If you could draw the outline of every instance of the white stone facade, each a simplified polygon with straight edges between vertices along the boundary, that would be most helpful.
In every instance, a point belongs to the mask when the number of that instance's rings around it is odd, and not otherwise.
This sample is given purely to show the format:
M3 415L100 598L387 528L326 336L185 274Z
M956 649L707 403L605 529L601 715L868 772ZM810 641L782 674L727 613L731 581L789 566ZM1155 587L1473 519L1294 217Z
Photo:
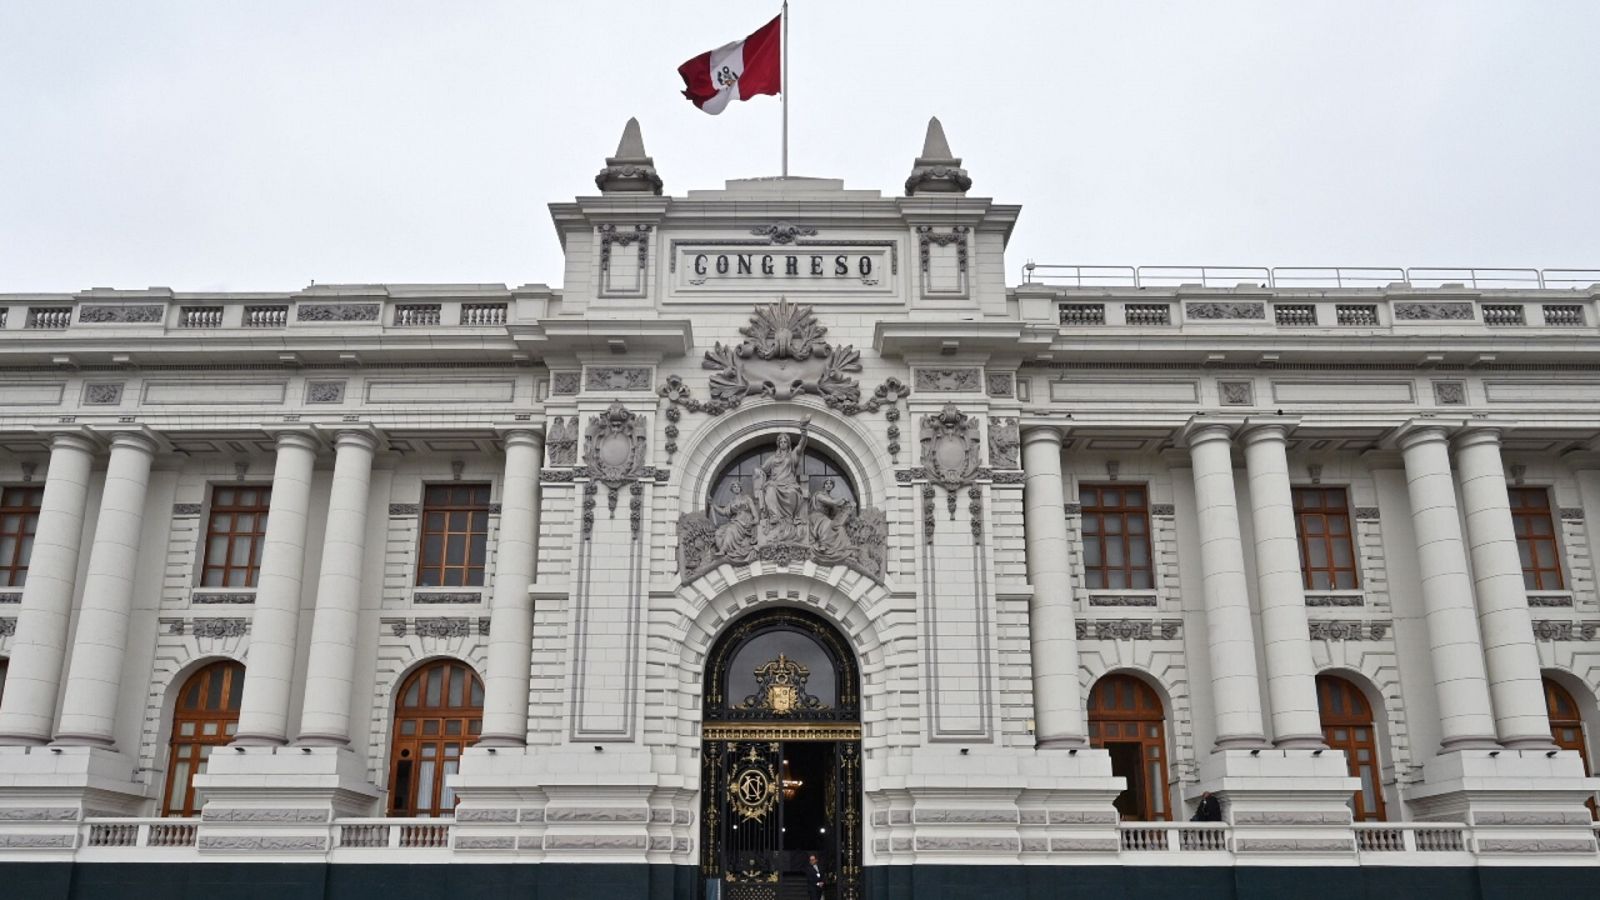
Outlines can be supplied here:
M820 179L753 180L671 198L623 181L612 166L599 194L550 207L568 260L563 286L338 285L285 294L184 294L159 289L0 297L0 484L45 486L25 588L0 588L0 851L20 859L449 859L700 864L703 662L728 622L772 605L814 610L848 638L860 669L864 865L1311 862L1497 862L1600 865L1585 800L1599 788L1583 758L1552 743L1541 679L1560 682L1600 729L1600 602L1593 565L1600 534L1600 289L1006 286L1003 252L1020 209L977 198L923 166L911 197L893 198ZM794 431L809 416L811 440L848 469L861 503L888 523L882 571L802 559L760 559L681 578L678 518L701 510L723 464L755 441ZM393 823L436 842L404 850L354 845L352 829L384 828L392 713L404 675L439 656L466 661L485 681L483 741L463 758L454 821ZM706 353L739 343L760 306L808 304L832 347L859 351L855 399L782 387L716 408ZM1164 703L1167 825L1118 823L1112 760L1090 740L1085 704L1097 679L1136 672ZM187 825L159 819L177 684L216 658L247 667L237 739L198 781L206 813ZM492 487L482 585L417 587L419 508L427 484L488 483ZM1148 493L1152 583L1148 589L1091 589L1085 574L1081 485L1138 485ZM1351 823L1345 758L1324 748L1315 677L1325 671L1351 678L1372 701L1388 824ZM272 497L258 580L249 588L200 587L208 507L215 485L271 483ZM1348 488L1359 589L1304 589L1290 489L1315 484ZM1506 486L1549 488L1564 589L1525 589ZM590 425L621 408L642 455L611 484L588 462ZM1182 825L1205 789L1226 799L1225 825Z

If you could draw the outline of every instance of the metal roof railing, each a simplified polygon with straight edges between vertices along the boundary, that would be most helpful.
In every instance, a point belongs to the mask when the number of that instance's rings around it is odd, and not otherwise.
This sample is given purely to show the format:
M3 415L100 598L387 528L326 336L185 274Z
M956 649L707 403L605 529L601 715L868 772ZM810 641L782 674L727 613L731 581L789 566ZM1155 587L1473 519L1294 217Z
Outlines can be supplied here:
M1600 284L1600 269L1563 268L1559 269L1453 267L1269 267L1247 266L1136 266L1040 264L1030 261L1023 266L1021 283L1081 287L1174 287L1188 284L1219 289L1247 285L1268 288L1379 288L1397 284L1417 288L1434 288L1453 285L1482 290L1519 289L1580 289Z

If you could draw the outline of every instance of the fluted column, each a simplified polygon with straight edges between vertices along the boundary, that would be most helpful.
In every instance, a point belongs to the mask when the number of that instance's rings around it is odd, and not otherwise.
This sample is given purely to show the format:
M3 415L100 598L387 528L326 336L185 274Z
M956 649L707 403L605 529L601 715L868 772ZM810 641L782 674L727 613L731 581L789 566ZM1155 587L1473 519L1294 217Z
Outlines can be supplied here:
M1286 452L1287 425L1270 424L1247 431L1244 442L1253 527L1255 559L1270 712L1276 747L1324 747L1304 599L1303 580Z
M350 718L355 667L355 650L359 618L371 471L378 439L369 431L343 430L335 436L336 453L311 635L304 700L298 744L345 746L350 742Z
M143 513L156 443L147 433L125 432L114 435L94 534L56 739L58 743L109 747L114 744L117 710L143 522Z
M1510 749L1547 749L1554 746L1546 708L1538 653L1535 647L1520 556L1511 516L1498 432L1491 429L1473 429L1456 438L1457 462L1477 604L1477 613L1499 742Z
M529 591L535 572L539 494L539 470L543 456L543 438L538 431L517 429L504 434L505 465L495 562L481 746L521 746L526 744L531 667L532 611Z
M1202 590L1206 614L1217 749L1262 747L1265 743L1258 672L1237 508L1229 427L1221 425L1199 425L1187 436L1192 461L1201 548Z
M1406 472L1421 588L1441 730L1442 750L1495 746L1495 729L1464 546L1444 428L1428 426L1406 433L1400 441Z
M62 674L87 497L90 471L96 445L79 434L60 433L54 436L38 521L0 710L0 745L39 745L51 739Z
M1069 545L1064 508L1064 488L1061 465L1062 433L1056 428L1040 427L1026 430L1022 436L1024 480L1024 516L1027 568L1032 590L1029 607L1036 741L1039 747L1076 747L1086 744L1082 696L1078 675L1079 666L1069 567Z
M316 438L308 431L279 432L268 519L257 582L256 597L236 742L242 744L285 744L288 712L291 696L311 481L317 446Z

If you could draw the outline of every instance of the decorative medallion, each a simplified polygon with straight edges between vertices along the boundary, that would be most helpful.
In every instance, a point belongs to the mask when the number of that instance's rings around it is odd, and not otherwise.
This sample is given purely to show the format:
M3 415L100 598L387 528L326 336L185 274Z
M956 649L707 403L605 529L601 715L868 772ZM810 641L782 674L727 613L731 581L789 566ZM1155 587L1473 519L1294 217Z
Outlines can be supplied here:
M780 789L779 780L775 768L752 746L747 755L740 759L742 766L735 771L728 784L728 797L733 810L744 819L752 821L763 819L777 805Z
M950 491L956 491L972 482L981 464L979 453L981 442L978 419L961 413L954 404L946 404L940 414L925 416L922 423L922 453L920 461L929 479L943 486Z
M784 401L805 393L821 396L832 405L841 402L859 402L860 385L846 374L861 371L860 354L849 346L834 348L825 339L828 330L817 322L810 305L793 305L782 297L778 303L757 307L749 325L739 330L747 339L732 348L718 342L705 355L703 367L717 372L709 378L712 398L735 404L746 396L763 395Z
M584 459L590 477L603 483L614 492L624 483L639 476L644 464L646 435L644 417L631 413L620 403L613 403L605 414L592 417L585 433L586 445Z

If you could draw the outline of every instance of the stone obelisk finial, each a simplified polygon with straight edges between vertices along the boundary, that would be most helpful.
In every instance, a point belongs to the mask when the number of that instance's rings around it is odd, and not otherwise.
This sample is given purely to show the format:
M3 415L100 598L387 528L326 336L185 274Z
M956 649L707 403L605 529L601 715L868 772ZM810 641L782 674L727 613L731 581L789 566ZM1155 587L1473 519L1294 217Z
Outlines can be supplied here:
M953 156L940 121L933 116L929 122L922 153L914 162L912 172L905 185L908 197L926 193L948 193L965 194L971 185L971 179L961 165L961 159Z
M630 118L625 127L615 155L606 159L606 165L597 175L595 181L602 193L650 192L659 196L662 192L663 182L657 173L652 160L645 152L639 124L636 118Z

